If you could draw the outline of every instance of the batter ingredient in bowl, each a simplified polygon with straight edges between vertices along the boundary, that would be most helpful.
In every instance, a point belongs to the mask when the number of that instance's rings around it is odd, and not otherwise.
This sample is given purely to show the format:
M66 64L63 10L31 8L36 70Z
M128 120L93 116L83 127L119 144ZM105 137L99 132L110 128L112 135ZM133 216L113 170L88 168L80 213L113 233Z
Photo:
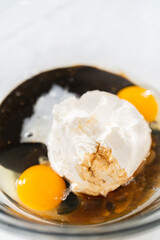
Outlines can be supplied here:
M129 86L119 91L118 94L119 97L128 101L134 105L149 123L155 120L158 113L158 106L156 101L150 90L148 90L138 86Z
M43 211L52 209L56 207L61 203L64 196L64 194L66 186L64 180L57 174L48 166L42 165L36 165L29 168L22 173L18 180L17 185L17 189L18 195L21 201L30 208Z
M79 192L94 196L101 195L106 196L108 192L114 190L121 185L127 182L146 158L149 152L151 145L151 132L147 122L145 121L143 117L133 105L126 101L118 98L117 96L106 92L98 91L92 91L86 93L79 98L71 97L61 103L54 106L53 111L53 123L48 145L49 159L52 168L61 176L66 178L71 184L71 188L73 192Z
M115 221L132 215L150 201L155 197L160 185L160 180L159 176L160 170L160 140L159 121L156 117L154 124L150 124L151 131L152 141L150 152L146 160L134 174L130 181L115 190L108 193L106 197L100 196L94 196L70 192L70 184L67 180L60 177L54 182L54 194L52 199L47 200L47 206L42 208L44 196L44 189L49 189L52 184L47 185L48 175L44 177L44 171L39 171L40 168L46 167L55 174L49 165L47 148L48 136L51 131L51 127L54 116L52 116L52 109L54 104L58 104L68 97L74 96L78 97L89 91L97 90L114 94L118 94L120 90L134 85L129 80L121 76L117 75L91 67L83 66L79 66L52 70L38 75L26 81L19 86L5 98L0 107L0 186L1 189L7 198L25 212L37 217L39 221L44 220L50 224L54 223L67 224L95 224L113 220ZM110 151L104 151L103 146L97 144L95 156L98 158L109 157ZM18 179L24 182L27 178L31 180L32 184L27 185L23 184L22 197L17 190ZM32 166L35 166L38 170L35 176ZM55 193L59 199L59 203L55 204ZM35 190L40 191L40 194L34 194L33 185ZM44 182L45 188L41 188ZM35 206L31 205L35 200ZM57 194L56 189L60 190ZM94 167L96 168L96 161Z

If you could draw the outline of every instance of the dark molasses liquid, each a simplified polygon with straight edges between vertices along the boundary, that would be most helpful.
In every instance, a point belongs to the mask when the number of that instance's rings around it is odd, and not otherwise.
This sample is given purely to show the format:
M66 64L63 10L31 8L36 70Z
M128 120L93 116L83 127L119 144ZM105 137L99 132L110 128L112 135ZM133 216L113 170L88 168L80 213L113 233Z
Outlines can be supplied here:
M91 67L85 66L75 66L77 67L62 68L42 73L26 81L9 94L7 98L2 103L0 107L0 172L6 171L6 178L12 176L14 186L15 181L24 170L31 166L39 163L39 158L47 159L47 150L45 145L41 143L20 143L20 136L23 120L27 117L31 116L33 112L33 107L37 99L43 94L48 92L55 83L71 92L81 95L87 91L92 90L98 90L110 92L116 94L120 89L134 84L127 79L119 75L114 74ZM50 222L55 222L75 224L93 224L100 223L117 219L131 212L144 203L152 196L160 185L160 132L157 130L152 130L152 136L153 142L151 152L145 164L139 169L134 178L128 185L120 187L116 190L109 193L107 197L95 197L84 195L77 196L72 193L55 209L45 212L40 212L27 209L40 218L46 219ZM3 183L6 180L1 178L0 183L0 187L8 197L21 208L26 209L20 202L16 194L10 195L5 186L3 189ZM7 171L14 174L8 175Z

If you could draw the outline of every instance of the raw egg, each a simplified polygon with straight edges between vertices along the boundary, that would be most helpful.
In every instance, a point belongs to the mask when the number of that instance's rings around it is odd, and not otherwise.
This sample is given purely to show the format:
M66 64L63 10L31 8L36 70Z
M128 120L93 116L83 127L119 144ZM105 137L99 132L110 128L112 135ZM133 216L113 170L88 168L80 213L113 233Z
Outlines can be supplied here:
M66 187L65 181L48 166L44 165L36 165L29 168L22 173L18 180L17 185L17 192L20 199L25 205L33 209L43 211L52 209L56 207L61 203L64 193L64 191Z
M128 101L134 105L144 117L148 122L150 122L154 121L157 115L158 111L158 106L156 101L154 97L151 93L150 90L145 89L141 87L135 86L129 86L119 91L118 94L119 97Z

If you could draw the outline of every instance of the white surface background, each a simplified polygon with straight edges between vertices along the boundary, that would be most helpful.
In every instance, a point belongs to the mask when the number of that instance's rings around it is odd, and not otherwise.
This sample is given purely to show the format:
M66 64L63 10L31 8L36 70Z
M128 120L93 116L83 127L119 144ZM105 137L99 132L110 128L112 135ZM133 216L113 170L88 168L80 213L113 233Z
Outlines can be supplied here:
M123 72L136 82L141 82L150 86L160 91L160 0L0 0L0 101L18 84L27 78L42 71L56 67L79 64L84 64L95 65L118 73ZM154 240L159 239L160 233L160 227L151 231L130 239L146 240L150 239ZM17 237L6 229L0 229L0 239L4 240L13 239L22 239L22 237Z

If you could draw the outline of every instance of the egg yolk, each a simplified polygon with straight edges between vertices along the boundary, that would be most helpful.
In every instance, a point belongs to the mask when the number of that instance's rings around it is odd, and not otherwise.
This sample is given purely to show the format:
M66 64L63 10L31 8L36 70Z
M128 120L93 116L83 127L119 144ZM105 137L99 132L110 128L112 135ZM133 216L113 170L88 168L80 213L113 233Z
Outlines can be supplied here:
M43 211L52 209L56 207L61 203L64 192L64 191L66 187L65 181L48 166L42 165L36 165L29 168L22 173L18 180L17 185L17 192L20 199L25 205L33 209Z
M134 105L144 117L148 122L150 122L154 121L157 115L158 111L158 106L156 101L154 97L149 90L145 89L141 87L135 86L129 86L119 91L118 94L119 97L128 101Z

